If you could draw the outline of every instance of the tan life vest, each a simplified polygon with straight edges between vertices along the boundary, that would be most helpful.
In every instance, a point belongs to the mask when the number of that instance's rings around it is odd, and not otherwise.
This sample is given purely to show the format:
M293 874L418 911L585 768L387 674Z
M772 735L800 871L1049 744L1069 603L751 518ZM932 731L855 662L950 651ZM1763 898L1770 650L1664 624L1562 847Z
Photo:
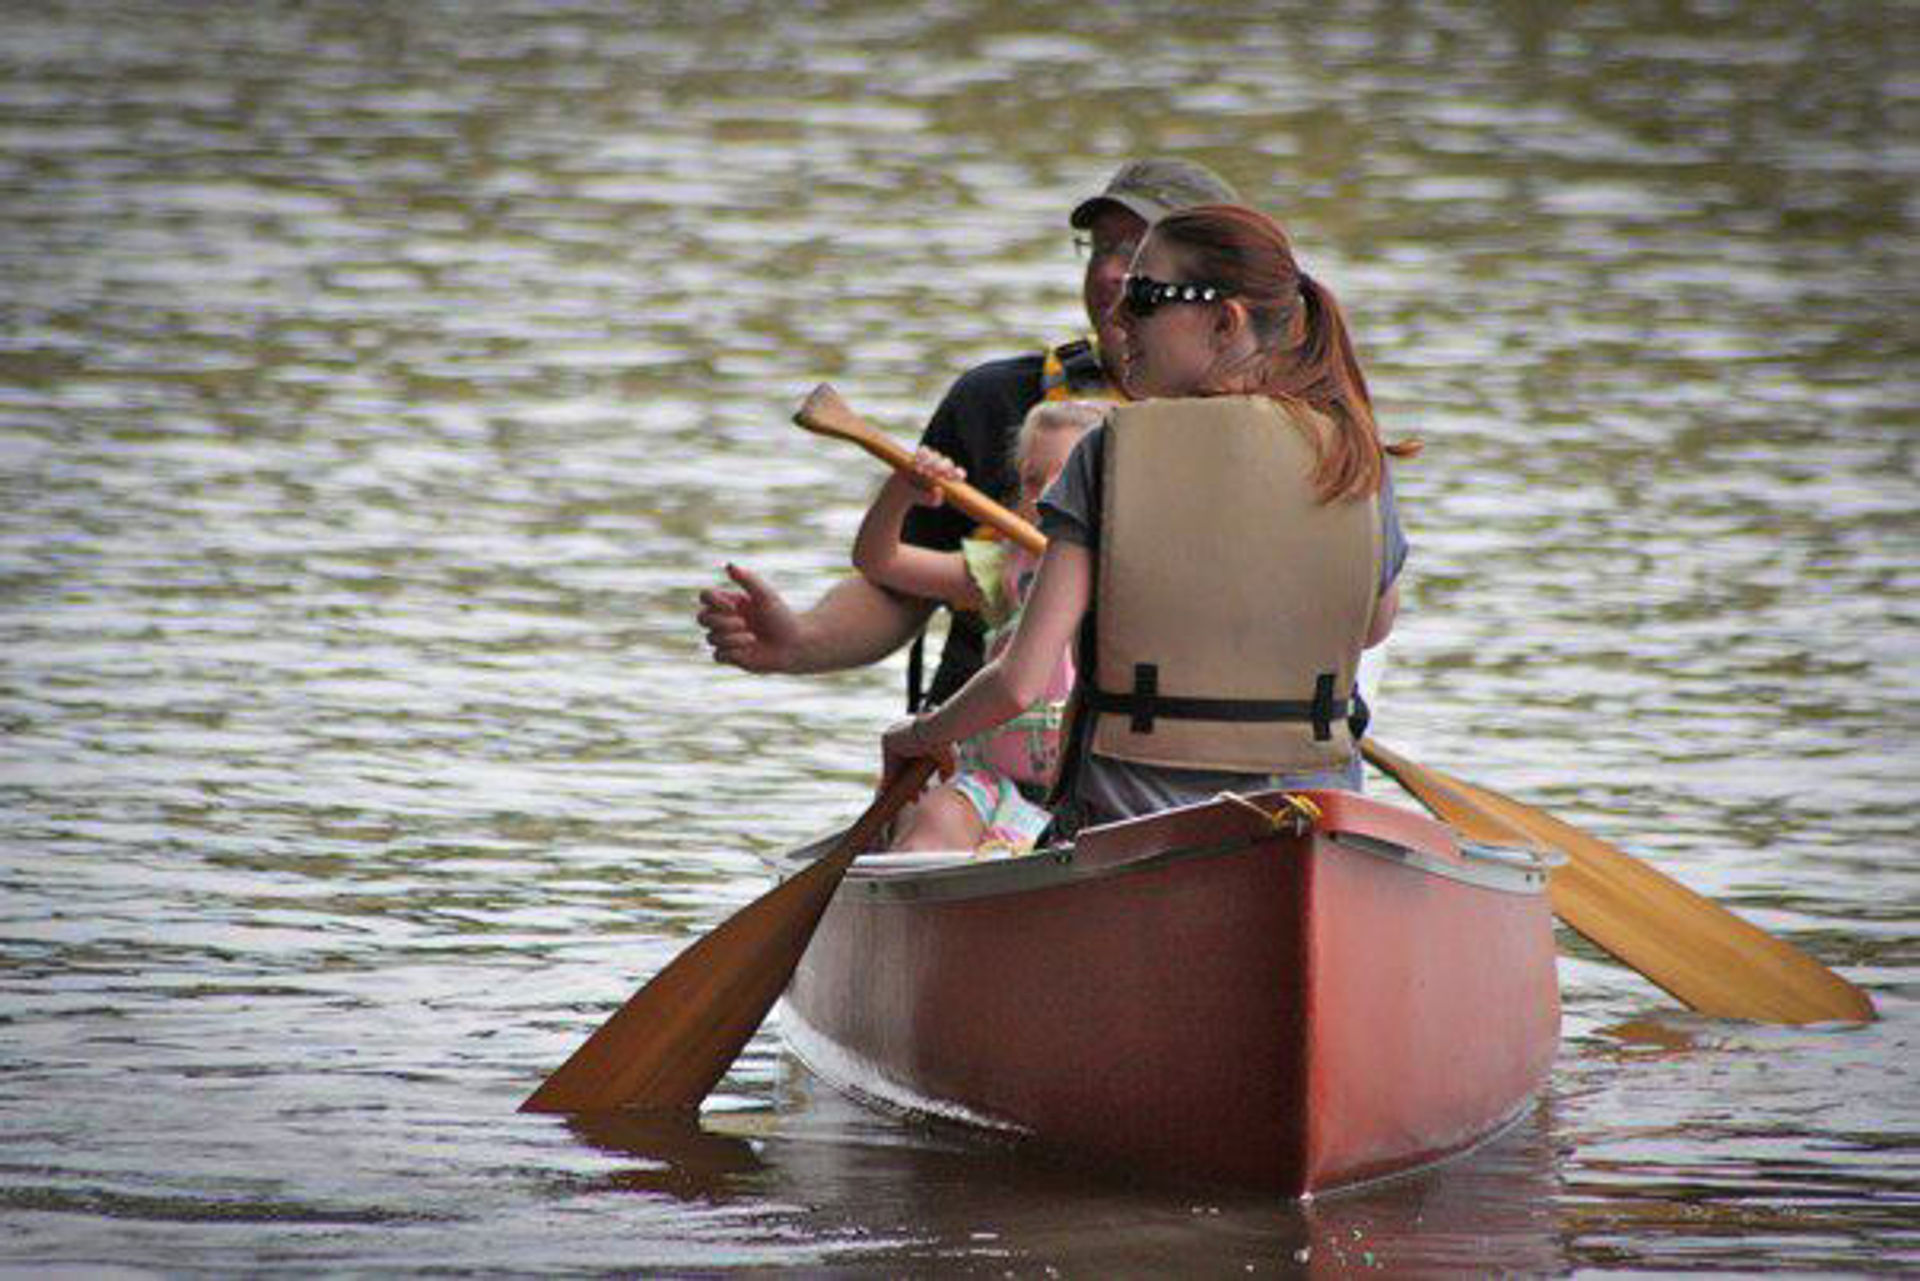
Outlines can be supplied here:
M1147 401L1118 407L1109 414L1103 470L1093 670L1084 701L1094 715L1092 751L1139 764L1263 773L1301 772L1342 766L1356 749L1348 724L1358 666L1378 595L1382 540L1377 497L1320 503L1313 490L1316 449L1308 433L1331 431L1328 421L1310 409L1257 396Z

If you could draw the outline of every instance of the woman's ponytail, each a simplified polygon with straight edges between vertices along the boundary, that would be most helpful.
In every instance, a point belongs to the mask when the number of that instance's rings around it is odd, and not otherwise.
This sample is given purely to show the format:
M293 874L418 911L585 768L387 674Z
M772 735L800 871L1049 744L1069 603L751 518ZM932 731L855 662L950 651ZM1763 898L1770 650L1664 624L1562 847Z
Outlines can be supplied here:
M1315 488L1322 502L1372 495L1382 483L1385 455L1408 457L1420 452L1417 439L1383 446L1372 412L1370 393L1340 305L1331 290L1298 268L1284 230L1268 216L1241 206L1202 206L1167 215L1153 229L1188 260L1198 279L1223 286L1248 312L1260 351L1252 368L1243 367L1247 389L1306 406L1331 423L1332 431L1316 434Z

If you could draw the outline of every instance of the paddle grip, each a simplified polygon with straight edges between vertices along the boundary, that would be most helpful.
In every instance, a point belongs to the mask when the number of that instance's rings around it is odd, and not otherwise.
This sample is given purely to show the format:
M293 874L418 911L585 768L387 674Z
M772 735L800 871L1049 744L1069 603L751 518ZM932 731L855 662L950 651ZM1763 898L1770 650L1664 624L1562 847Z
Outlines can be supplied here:
M810 394L793 416L796 424L811 432L846 439L902 473L912 471L914 453L861 419L829 384L822 383ZM1041 532L1024 519L964 481L941 481L940 488L951 505L1037 555L1043 552L1047 543Z

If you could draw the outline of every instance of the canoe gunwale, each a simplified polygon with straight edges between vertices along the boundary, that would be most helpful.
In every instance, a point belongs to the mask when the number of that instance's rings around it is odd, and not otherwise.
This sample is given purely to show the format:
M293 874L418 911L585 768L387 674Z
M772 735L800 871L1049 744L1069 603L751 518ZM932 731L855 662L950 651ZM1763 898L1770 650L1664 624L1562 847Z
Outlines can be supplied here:
M1185 861L1230 855L1274 839L1273 826L1249 816L1244 834L1107 860L1082 858L1075 844L1051 846L1010 858L982 858L965 853L941 854L866 854L853 863L840 893L873 901L937 902L1017 894L1112 877L1138 874ZM1400 866L1497 892L1523 895L1543 893L1549 870L1557 860L1536 849L1457 841L1452 859L1381 837L1332 826L1316 830L1344 850L1387 860ZM1260 793L1252 798L1231 797L1184 808L1192 812L1214 807L1246 807L1247 800L1279 797L1282 793ZM819 843L813 843L790 856L797 864Z

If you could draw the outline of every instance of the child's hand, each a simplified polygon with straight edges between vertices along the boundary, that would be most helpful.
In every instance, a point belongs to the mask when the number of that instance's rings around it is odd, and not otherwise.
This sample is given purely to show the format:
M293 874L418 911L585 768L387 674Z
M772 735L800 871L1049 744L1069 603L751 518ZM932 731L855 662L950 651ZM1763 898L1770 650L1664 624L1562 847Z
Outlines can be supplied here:
M920 757L931 757L935 760L941 777L951 777L957 767L952 743L933 741L925 737L918 717L910 716L888 727L882 737L883 764L881 784L882 790L898 773L908 760Z
M944 483L964 481L966 472L941 452L922 446L915 452L912 471L906 476L915 489L915 502L920 505L938 507L944 502Z

